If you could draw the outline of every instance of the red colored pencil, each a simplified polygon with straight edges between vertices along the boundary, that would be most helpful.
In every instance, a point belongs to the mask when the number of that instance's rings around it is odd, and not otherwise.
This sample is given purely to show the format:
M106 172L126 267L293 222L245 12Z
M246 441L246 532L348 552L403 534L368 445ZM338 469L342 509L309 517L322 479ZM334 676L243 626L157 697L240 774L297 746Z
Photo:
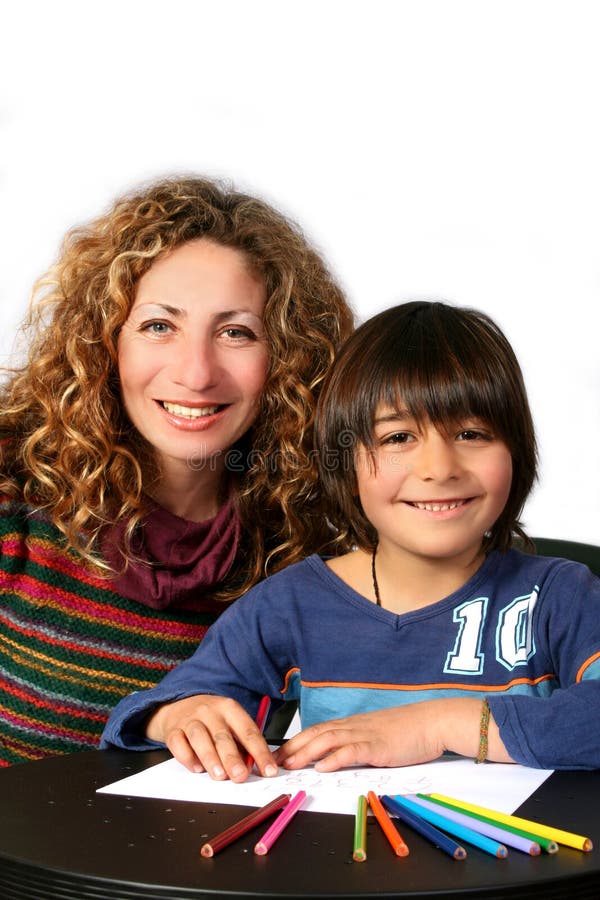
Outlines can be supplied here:
M271 703L271 699L267 696L263 696L259 705L255 721L257 726L261 733L263 732L265 727L267 718ZM254 764L254 760L251 754L249 752L246 757L246 765L251 772Z
M282 794L264 806L256 810L208 841L202 847L200 852L203 857L209 858L259 824L289 803L292 794Z

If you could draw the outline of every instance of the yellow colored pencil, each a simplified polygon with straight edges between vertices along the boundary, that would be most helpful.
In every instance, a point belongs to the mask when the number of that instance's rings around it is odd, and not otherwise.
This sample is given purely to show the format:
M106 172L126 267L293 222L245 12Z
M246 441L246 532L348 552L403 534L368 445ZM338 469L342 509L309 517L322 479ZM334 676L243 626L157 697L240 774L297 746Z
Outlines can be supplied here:
M430 793L431 799L449 803L458 808L493 819L497 822L523 829L570 847L587 852L593 850L593 843L589 838L536 822L469 803L437 793Z

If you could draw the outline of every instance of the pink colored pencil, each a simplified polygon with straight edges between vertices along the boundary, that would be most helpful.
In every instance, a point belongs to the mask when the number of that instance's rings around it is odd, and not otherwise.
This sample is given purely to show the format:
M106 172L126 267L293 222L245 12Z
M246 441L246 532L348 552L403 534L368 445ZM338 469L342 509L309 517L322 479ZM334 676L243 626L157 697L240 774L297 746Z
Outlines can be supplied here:
M254 853L258 855L266 855L283 830L285 829L301 806L306 797L306 792L301 789L292 799L254 847Z
M291 797L291 794L282 794L264 806L254 811L211 839L203 845L200 852L203 857L209 858L239 838L287 805Z

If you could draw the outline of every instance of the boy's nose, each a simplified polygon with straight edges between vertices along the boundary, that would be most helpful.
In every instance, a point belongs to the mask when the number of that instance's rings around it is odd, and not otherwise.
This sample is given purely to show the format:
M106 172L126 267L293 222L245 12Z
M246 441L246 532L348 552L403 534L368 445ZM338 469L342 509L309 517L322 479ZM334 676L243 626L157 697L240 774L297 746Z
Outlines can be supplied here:
M422 443L416 468L419 475L423 480L443 482L458 477L460 470L460 464L453 444L442 435L437 432Z

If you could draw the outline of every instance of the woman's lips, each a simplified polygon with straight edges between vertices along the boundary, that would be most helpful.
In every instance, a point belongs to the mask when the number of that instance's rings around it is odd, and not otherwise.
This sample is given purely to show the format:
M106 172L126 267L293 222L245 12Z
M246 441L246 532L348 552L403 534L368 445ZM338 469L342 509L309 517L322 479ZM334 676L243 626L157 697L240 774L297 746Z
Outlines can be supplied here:
M157 406L167 421L174 427L183 431L204 431L221 420L229 408L229 404L201 404L194 406L166 401L157 401Z

